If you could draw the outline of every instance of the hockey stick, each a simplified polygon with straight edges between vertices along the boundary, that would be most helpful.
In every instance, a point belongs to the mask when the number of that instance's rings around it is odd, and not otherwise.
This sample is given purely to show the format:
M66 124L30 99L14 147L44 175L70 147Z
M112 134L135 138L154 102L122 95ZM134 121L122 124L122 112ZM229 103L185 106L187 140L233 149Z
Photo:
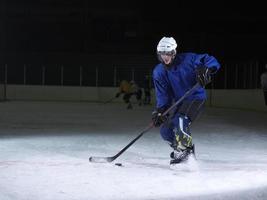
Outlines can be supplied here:
M110 157L99 157L93 156L89 158L89 162L101 163L105 163L114 161L117 158L124 152L133 144L142 136L147 132L154 127L153 122L152 122L142 131L141 131L139 135L135 138L127 145L122 149L115 155ZM193 92L195 89L199 87L199 84L197 83L189 90L178 100L171 106L161 115L165 116L166 115L174 108Z

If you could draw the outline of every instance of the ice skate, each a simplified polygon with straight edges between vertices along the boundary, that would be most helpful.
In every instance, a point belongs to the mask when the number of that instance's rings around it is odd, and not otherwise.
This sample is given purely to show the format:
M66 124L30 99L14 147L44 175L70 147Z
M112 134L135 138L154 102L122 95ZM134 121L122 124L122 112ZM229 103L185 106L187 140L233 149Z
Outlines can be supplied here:
M171 158L170 163L171 165L176 164L182 163L187 161L190 155L194 156L195 158L194 146L194 144L192 147L188 147L184 149L177 148L177 149L173 151L170 155Z

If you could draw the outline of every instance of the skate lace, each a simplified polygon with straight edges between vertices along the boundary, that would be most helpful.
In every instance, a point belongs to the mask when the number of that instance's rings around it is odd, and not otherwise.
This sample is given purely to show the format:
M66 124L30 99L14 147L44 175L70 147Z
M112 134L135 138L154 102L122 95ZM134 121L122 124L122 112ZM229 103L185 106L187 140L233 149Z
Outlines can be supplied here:
M171 158L176 160L177 159L183 159L187 157L191 152L191 149L187 149L183 150L174 150L171 155Z

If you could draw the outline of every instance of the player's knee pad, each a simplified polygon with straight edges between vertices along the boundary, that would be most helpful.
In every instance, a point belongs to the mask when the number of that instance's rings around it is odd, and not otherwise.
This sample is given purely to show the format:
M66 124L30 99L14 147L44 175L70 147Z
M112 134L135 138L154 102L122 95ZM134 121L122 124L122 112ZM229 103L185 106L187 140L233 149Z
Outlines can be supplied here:
M172 129L174 134L173 146L175 146L179 148L184 148L191 147L192 145L192 137L190 131L189 126L191 122L189 118L183 115L177 115L179 116L175 117L176 119L174 122L174 128Z
M168 122L162 125L160 132L162 138L167 141L173 147L185 148L193 146L192 145L192 137L190 131L189 126L191 122L189 118L183 115L179 114L177 114Z

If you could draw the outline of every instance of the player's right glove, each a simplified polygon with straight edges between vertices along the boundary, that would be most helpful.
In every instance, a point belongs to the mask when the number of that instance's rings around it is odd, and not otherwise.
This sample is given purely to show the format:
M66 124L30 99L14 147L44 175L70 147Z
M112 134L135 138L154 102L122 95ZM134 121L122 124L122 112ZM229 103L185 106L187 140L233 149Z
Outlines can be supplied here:
M163 117L163 111L164 110L158 109L152 112L152 121L155 127L158 127L168 119L167 115L164 115Z

